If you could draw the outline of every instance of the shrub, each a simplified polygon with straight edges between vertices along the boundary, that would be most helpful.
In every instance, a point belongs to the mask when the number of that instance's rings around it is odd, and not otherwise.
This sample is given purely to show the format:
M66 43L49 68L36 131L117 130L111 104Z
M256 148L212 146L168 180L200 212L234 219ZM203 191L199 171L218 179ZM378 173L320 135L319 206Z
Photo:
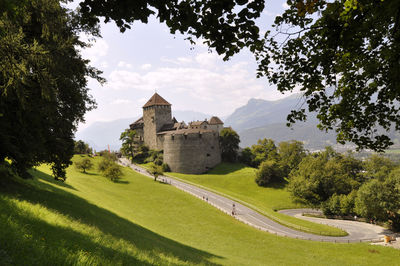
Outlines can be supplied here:
M163 173L162 167L153 163L150 163L147 172L153 176L154 177L154 181L157 181L158 176L162 175Z
M99 162L98 167L99 172L104 172L106 169L115 164L113 161L107 158L104 158Z
M83 160L76 162L75 161L75 166L76 168L84 173L86 173L86 170L88 170L92 169L93 165L92 161L88 158L84 158Z
M255 182L260 186L266 186L270 183L279 181L283 180L281 173L280 168L278 164L275 160L268 160L261 163L256 173L256 177Z
M114 182L118 181L123 175L122 171L120 166L114 163L108 167L103 173L103 175L109 179Z
M164 163L160 166L162 167L162 171L165 172L170 172L171 170L168 164Z

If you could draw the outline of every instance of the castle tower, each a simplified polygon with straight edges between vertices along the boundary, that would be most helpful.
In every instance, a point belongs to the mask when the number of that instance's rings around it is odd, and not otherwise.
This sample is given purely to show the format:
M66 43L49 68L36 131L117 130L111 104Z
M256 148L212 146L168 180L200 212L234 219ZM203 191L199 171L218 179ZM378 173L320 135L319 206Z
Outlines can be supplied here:
M162 149L161 144L157 143L157 134L161 129L164 125L173 123L172 121L171 108L171 104L169 103L159 95L156 92L143 107L143 120L144 124L143 128L144 134L144 143L151 149L159 150Z

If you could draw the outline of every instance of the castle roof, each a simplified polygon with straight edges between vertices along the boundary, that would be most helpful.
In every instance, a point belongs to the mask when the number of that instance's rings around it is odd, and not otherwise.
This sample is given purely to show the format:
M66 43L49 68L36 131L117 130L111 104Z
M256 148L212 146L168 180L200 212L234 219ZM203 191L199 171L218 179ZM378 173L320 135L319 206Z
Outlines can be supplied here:
M189 125L192 126L199 126L205 123L205 124L209 124L208 123L207 121L192 121L194 122L190 122Z
M183 128L185 129L180 129L169 131L165 131L157 133L159 135L175 135L184 134L201 133L215 133L215 131L206 129L199 129Z
M168 102L158 94L156 92L148 101L143 107L144 108L152 106L169 106L172 105Z
M132 129L143 128L144 121L142 116L141 118L140 118L134 122L135 123L130 124L130 129Z
M212 116L209 122L210 125L223 124L223 123L217 116L213 116L213 118Z

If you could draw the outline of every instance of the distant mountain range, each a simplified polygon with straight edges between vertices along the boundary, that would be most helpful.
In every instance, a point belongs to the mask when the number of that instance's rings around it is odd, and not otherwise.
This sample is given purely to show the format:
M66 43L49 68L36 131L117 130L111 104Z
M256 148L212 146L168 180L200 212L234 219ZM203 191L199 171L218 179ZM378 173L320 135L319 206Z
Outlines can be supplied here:
M314 114L308 114L307 122L298 122L291 128L286 127L286 118L291 110L300 108L302 101L299 94L295 94L288 97L275 101L270 101L259 99L250 99L247 104L237 109L225 119L221 117L224 122L225 126L230 126L239 133L241 140L240 147L247 147L256 143L258 139L267 138L273 139L277 143L282 141L295 140L303 141L307 149L312 150L318 150L330 145L339 150L353 149L355 145L348 145L344 146L336 143L336 137L335 132L327 132L320 131L317 127L318 122ZM96 122L76 134L76 139L81 139L88 143L96 150L104 150L109 145L112 150L119 150L121 143L119 140L120 133L140 117L122 119L106 122ZM178 121L191 122L189 121L209 119L211 115L199 112L189 111L176 111L172 113ZM396 144L400 147L400 132L391 131L389 135Z
M97 151L107 149L109 144L111 150L119 150L121 146L121 143L119 139L121 132L128 128L130 124L137 120L140 117L134 117L132 118L127 118L104 122L103 121L95 122L86 128L77 132L75 136L75 140L82 140L86 142L93 148ZM172 115L179 121L185 121L186 123L190 121L199 120L209 119L211 115L199 112L191 111L174 111Z
M292 128L286 127L286 119L291 110L295 110L300 108L303 101L300 94L295 94L288 97L275 101L269 101L258 99L250 99L246 105L235 110L225 121L225 126L230 126L239 133L241 140L240 147L247 147L258 142L256 141L263 138L268 138L272 139L277 143L282 141L297 140L302 141L307 149L312 150L320 150L327 146L332 146L337 150L345 150L354 149L355 145L351 144L345 145L338 144L336 141L336 135L334 131L324 132L317 128L318 121L314 113L307 113L307 122L296 122ZM388 136L392 139L396 146L400 146L400 132L391 131Z

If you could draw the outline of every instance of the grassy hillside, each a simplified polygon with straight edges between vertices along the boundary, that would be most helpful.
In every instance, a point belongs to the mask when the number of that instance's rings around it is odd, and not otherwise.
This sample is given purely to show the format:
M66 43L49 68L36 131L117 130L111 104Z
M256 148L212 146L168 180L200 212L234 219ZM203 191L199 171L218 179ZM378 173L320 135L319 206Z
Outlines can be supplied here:
M255 169L241 164L236 164L222 163L208 173L201 175L191 175L176 173L172 173L171 175L190 182L212 189L217 192L221 192L236 199L240 200L278 222L293 228L312 233L321 235L340 236L346 235L346 233L340 229L299 219L275 212L277 210L303 207L291 201L289 192L285 189L283 184L276 184L271 187L260 187L254 182L255 176Z
M367 244L339 244L312 242L279 237L254 229L226 215L200 200L176 189L171 186L159 183L135 173L129 169L124 169L125 177L118 183L112 183L94 171L84 174L75 171L73 167L69 169L66 183L55 182L49 175L49 170L45 165L34 171L34 180L7 180L0 176L0 265L123 265L172 265L189 264L260 265L273 264L300 265L329 265L395 265L400 258L400 251L383 247L373 247Z

